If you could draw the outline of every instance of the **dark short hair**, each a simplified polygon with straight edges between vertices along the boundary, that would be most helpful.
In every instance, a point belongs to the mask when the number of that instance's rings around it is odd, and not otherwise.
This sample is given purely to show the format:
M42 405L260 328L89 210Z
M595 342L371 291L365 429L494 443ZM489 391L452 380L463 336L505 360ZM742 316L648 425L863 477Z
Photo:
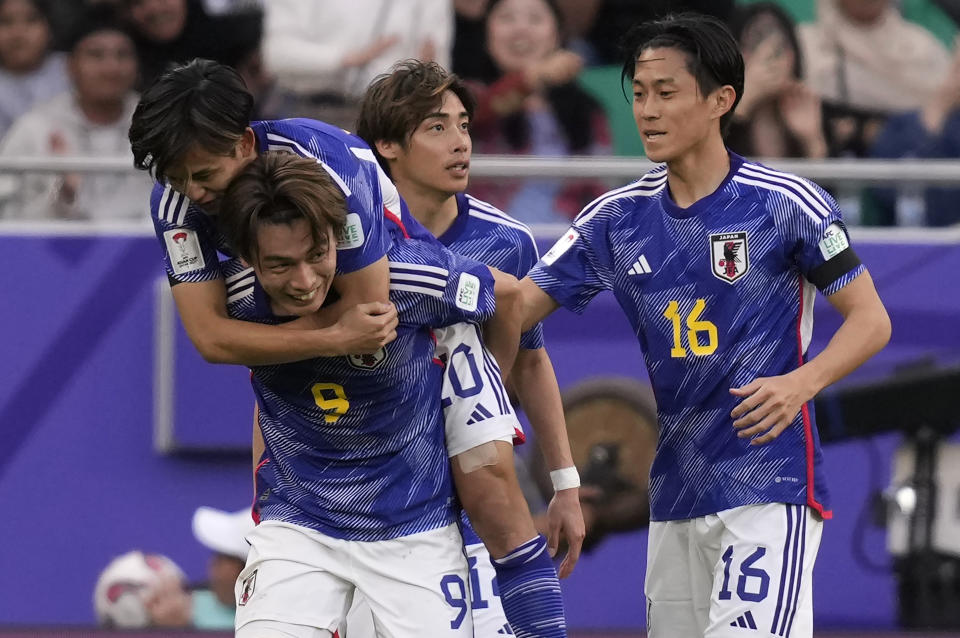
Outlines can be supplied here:
M345 225L347 212L345 197L328 173L315 160L304 158L292 153L277 151L269 151L259 155L231 182L224 195L218 212L218 223L231 248L248 263L256 263L258 256L257 231L261 224L290 224L299 219L307 221L316 247L327 247L328 240L327 229L331 228L338 235Z
M134 38L126 23L122 21L117 10L113 6L105 4L98 4L84 8L66 31L64 43L66 50L72 52L84 40L92 34L103 31L117 32L127 37L133 44Z
M396 64L390 72L376 77L367 89L362 100L355 133L370 145L383 169L389 174L389 168L385 159L377 152L376 145L377 141L396 142L405 147L413 133L427 115L439 109L444 92L448 90L454 93L462 102L469 118L473 117L476 107L476 99L462 80L455 74L448 72L435 62L425 62L410 59Z
M164 74L144 92L133 115L129 136L136 168L149 171L157 180L165 180L169 169L182 159L191 148L198 147L208 152L223 155L230 154L249 126L254 104L254 100L240 75L230 67L207 59L195 59L187 64L176 67Z
M669 15L661 19L641 23L631 28L622 41L622 49L624 58L621 75L621 82L631 82L634 76L637 59L643 51L654 48L671 48L683 52L687 59L687 69L695 77L700 93L707 95L722 86L731 85L736 94L733 106L720 120L721 131L725 132L743 93L744 81L744 61L736 39L725 25L715 17L693 13L683 13L676 15Z

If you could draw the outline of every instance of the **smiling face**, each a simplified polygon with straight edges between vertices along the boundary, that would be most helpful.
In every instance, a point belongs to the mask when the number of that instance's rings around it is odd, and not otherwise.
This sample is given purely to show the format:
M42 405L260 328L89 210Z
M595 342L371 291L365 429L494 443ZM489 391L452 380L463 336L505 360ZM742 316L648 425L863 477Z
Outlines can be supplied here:
M252 266L264 290L271 299L275 313L290 316L303 316L311 314L320 309L330 289L336 270L336 245L332 228L328 227L324 246L315 242L308 222L301 217L288 223L260 223L257 232L257 255Z
M732 105L732 99L727 103L723 93L725 89L733 93L732 87L721 87L705 97L700 90L696 78L689 70L685 53L677 49L662 47L642 50L637 59L633 81L633 112L647 157L655 162L670 162L683 156L713 135L720 135L719 119Z
M560 43L559 28L556 18L548 5L542 0L501 0L491 11L487 20L487 46L489 54L499 69L504 73L522 70L543 59L558 48Z
M216 214L219 208L219 202L231 181L256 157L255 133L248 127L230 154L214 153L199 147L192 148L175 167L169 171L168 179L173 188L187 195L189 199L211 214Z
M378 152L390 162L391 175L394 180L421 192L431 192L446 198L466 189L469 176L469 165L472 147L469 131L469 116L459 97L448 89L443 94L440 107L428 114L412 133L404 146L398 142L381 142L377 144Z
M45 58L50 41L51 35L48 23L30 0L0 0L0 66L14 73L28 72L37 68Z

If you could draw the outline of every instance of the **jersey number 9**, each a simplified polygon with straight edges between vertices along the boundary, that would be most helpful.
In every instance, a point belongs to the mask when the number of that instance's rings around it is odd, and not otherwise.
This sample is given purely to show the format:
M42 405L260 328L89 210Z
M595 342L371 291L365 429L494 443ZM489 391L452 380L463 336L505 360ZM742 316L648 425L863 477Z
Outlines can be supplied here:
M345 395L343 386L331 383L315 383L311 389L316 405L326 412L324 417L327 424L334 424L346 413L349 408L349 402Z

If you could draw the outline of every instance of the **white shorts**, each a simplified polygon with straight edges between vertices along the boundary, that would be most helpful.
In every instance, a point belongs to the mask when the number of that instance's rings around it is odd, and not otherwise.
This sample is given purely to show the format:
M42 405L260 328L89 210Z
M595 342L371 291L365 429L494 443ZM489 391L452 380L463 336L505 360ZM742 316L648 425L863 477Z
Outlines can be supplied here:
M483 344L479 327L474 324L461 323L434 331L437 341L436 356L446 362L442 392L447 448L449 456L453 457L487 442L523 440L523 431L512 407L496 361Z
M488 552L482 543L466 545L469 569L469 574L465 586L471 602L475 638L494 638L505 635L514 635L508 626L495 582L495 574ZM355 597L345 623L339 629L339 638L375 638L373 615L368 602L364 597L359 595Z
M267 520L247 536L251 545L246 566L238 578L236 589L237 610L235 625L238 630L252 621L268 620L334 631L343 623L356 591L368 600L379 638L422 638L426 636L473 637L473 628L465 582L468 577L461 536L456 524L387 541L365 542L336 539L302 527Z
M812 572L822 534L822 520L806 506L777 503L740 507L693 519L650 523L645 591L647 598L647 625L649 638L744 638L746 629L781 638L808 638L812 637Z

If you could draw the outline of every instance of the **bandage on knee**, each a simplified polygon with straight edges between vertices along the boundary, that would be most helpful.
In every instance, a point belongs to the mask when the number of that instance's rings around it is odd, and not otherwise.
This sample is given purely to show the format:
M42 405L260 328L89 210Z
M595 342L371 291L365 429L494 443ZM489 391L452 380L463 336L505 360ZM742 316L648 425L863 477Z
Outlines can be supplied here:
M499 461L499 453L495 441L488 441L463 452L456 456L457 461L461 470L465 475L487 466L497 465Z

